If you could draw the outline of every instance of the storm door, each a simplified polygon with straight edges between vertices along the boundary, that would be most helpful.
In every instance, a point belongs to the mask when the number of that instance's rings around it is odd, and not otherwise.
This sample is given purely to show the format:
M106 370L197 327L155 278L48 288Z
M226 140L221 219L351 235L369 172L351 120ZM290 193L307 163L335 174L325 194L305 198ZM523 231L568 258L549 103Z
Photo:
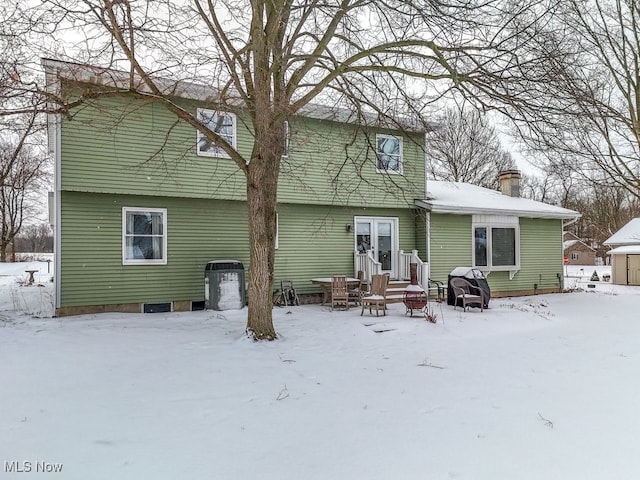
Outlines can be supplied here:
M398 222L396 218L380 217L356 217L355 222L355 238L356 248L359 253L365 253L368 249L372 250L373 256L381 265L381 273L389 273L392 278L396 278L396 273L398 234Z

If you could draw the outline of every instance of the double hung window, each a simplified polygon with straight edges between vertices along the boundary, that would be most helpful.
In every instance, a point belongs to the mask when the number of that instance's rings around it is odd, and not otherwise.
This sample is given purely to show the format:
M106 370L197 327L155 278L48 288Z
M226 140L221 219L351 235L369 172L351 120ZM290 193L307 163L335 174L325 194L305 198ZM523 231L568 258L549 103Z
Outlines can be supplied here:
M377 171L383 173L383 172L397 174L402 174L403 150L403 145L402 138L395 136L378 134L376 137L376 145Z
M144 264L167 264L167 214L166 209L135 208L123 207L123 264L127 265Z
M197 109L197 115L198 119L230 145L235 148L236 146L236 116L232 113L216 111L217 110ZM211 140L206 137L202 132L197 131L197 154L201 156L230 157L221 147Z

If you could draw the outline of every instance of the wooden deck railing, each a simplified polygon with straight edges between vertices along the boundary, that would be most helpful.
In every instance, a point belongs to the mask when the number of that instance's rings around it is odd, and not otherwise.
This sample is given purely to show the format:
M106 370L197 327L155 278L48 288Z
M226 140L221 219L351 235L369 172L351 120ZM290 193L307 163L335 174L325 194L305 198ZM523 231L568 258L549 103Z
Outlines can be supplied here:
M429 264L421 260L418 255L418 251L413 249L411 253L405 253L402 249L398 253L398 278L402 280L410 280L410 263L417 263L417 277L418 283L422 288L427 289L428 285L429 271Z
M398 279L403 280L410 280L410 263L416 263L418 267L417 272L419 285L426 289L429 276L429 264L421 260L418 255L418 251L414 250L410 253L405 253L402 249L397 252L398 258ZM365 281L370 282L372 275L381 273L382 269L382 264L376 260L371 250L367 250L366 253L354 252L354 276L359 271L363 271Z

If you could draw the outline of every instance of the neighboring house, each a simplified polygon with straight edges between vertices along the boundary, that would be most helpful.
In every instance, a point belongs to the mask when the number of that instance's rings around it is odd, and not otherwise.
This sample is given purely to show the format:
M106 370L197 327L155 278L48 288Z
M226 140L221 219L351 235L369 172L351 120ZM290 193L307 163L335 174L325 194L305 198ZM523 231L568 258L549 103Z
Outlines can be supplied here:
M508 296L561 291L563 284L563 225L578 218L579 214L574 211L468 184L432 181L427 181L427 199L417 202L429 212L427 220L428 254L431 278L445 282L450 272L457 266L469 266L478 268L484 272L491 288L492 296ZM510 170L501 179L502 191L517 195L519 176Z
M640 217L631 220L602 244L612 248L607 254L611 256L612 278L612 283L622 285L640 285Z
M409 263L419 263L419 279L424 285L427 275L442 281L455 266L475 266L487 272L494 296L559 290L561 286L563 220L577 218L578 213L468 185L425 182L424 133L415 129L396 130L386 125L362 126L344 111L315 106L290 118L278 193L275 286L283 279L292 281L301 297L319 292L309 279L339 273L388 273L392 279L409 279ZM128 95L89 100L66 116L50 118L49 142L55 157L56 315L109 311L194 310L204 307L204 268L210 260L236 259L250 270L245 178L233 162L186 124L179 121L161 105ZM212 92L203 87L181 84L174 102L210 121L245 156L250 152L253 137L241 109L224 110L207 100ZM118 72L44 59L48 83L59 94L73 95L76 81L114 88L122 85Z
M581 239L571 232L564 232L563 237L563 241L564 257L570 265L596 265L596 250L582 241Z

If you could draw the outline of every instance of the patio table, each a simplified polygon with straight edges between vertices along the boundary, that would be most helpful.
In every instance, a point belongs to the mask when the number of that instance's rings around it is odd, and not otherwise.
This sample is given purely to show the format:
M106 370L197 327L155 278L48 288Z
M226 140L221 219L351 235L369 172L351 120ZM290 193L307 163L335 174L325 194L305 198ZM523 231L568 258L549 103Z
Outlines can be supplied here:
M332 277L321 277L310 279L311 283L319 285L322 289L323 297L322 305L326 305L324 304L331 299L331 291ZM346 280L348 286L356 286L360 285L360 280L356 278L347 277Z

